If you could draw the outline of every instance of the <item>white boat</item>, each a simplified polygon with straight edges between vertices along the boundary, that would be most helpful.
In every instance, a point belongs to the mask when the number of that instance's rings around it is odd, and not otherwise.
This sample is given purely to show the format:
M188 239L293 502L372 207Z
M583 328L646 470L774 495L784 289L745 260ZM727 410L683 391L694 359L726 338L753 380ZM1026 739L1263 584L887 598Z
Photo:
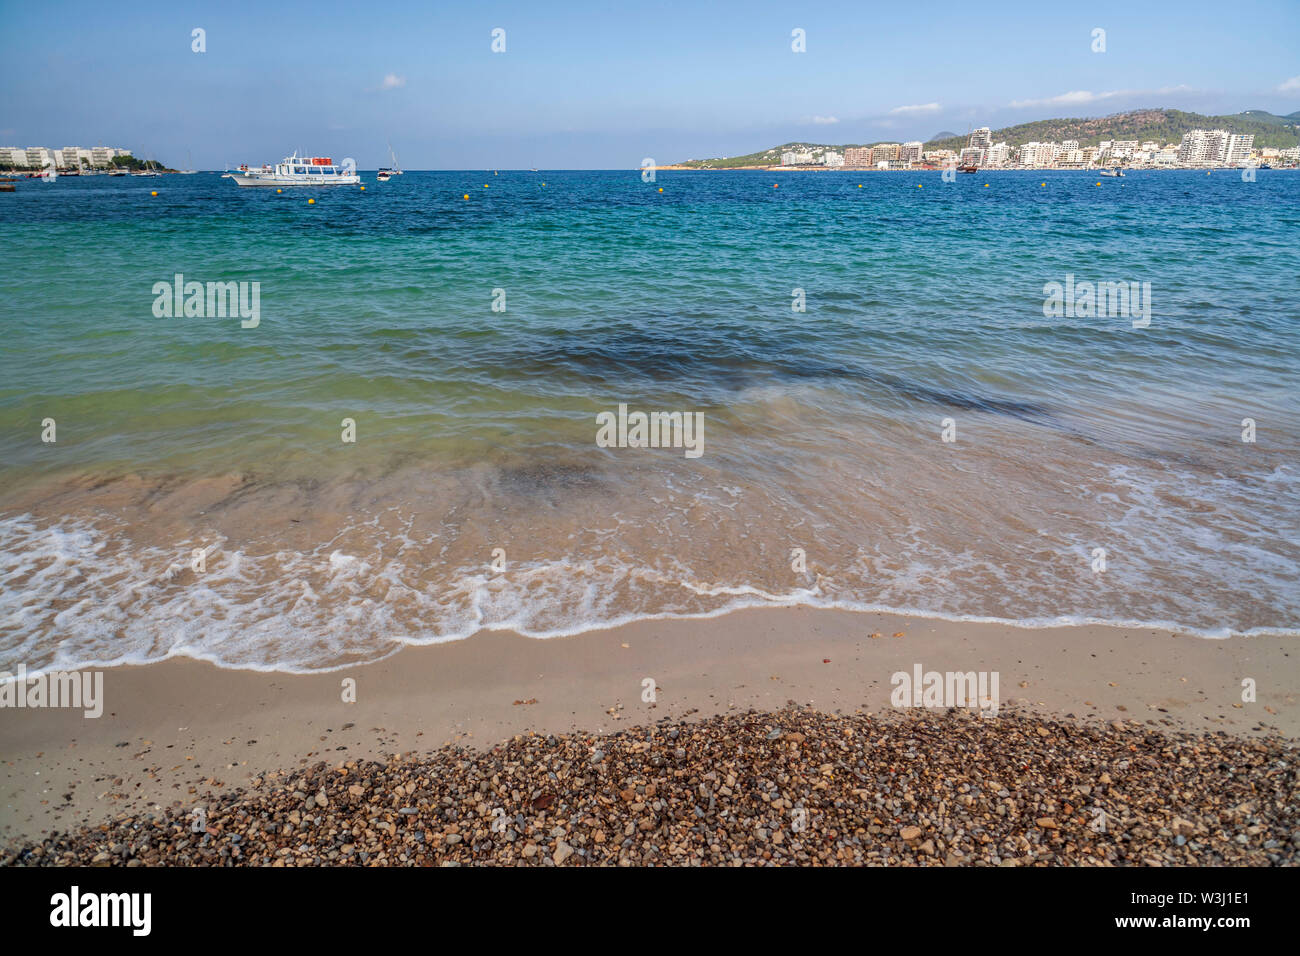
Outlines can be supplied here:
M390 180L392 174L390 170L382 169L377 172L376 178L380 182L386 182Z
M337 165L328 157L300 157L296 153L273 165L267 164L258 169L252 169L242 164L237 171L232 171L229 175L240 187L262 187L355 185L362 182L352 163Z
M380 175L381 181L386 181L387 177L403 175L403 170L401 170L390 142L388 144L392 166L387 168L382 168L378 171Z

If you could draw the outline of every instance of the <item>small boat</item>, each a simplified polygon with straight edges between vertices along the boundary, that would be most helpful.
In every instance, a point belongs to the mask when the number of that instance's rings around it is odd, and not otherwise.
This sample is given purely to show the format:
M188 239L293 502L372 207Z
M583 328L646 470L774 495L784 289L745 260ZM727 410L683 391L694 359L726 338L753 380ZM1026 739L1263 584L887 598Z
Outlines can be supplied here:
M119 168L110 169L108 175L112 177L123 176L128 176L129 174L127 170L119 167Z
M1267 163L1264 163L1257 168L1261 170L1265 170L1272 169L1271 165Z
M360 184L361 180L353 165L335 165L330 157L299 157L296 152L275 165L267 164L258 169L251 169L246 165L241 165L238 170L229 174L239 187L270 187L301 186L312 187Z
M964 173L974 173L978 172L979 166L972 164L959 166L957 171Z
M385 169L379 169L376 177L379 182L388 182L390 179L392 174L391 170Z
M387 144L389 149L390 155L391 166L386 168L382 168L377 172L386 173L389 177L403 175L403 171L401 170L390 142Z
M1103 169L1098 174L1098 176L1116 178L1124 178L1125 174L1122 169L1116 168L1108 170Z

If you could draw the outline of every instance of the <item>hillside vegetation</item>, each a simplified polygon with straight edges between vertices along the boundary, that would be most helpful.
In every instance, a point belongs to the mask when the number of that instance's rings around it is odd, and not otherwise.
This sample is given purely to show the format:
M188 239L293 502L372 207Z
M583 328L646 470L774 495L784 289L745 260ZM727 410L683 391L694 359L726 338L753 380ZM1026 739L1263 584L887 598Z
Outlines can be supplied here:
M1255 134L1254 147L1288 148L1300 145L1300 111L1281 117L1258 109L1228 116L1212 116L1169 109L1143 109L1096 118L1057 118L1026 123L992 131L994 141L1016 146L1033 141L1078 140L1081 146L1094 146L1103 140L1158 141L1161 145L1179 142L1184 134L1196 129L1224 129L1234 133ZM746 155L684 161L680 165L696 168L731 168L778 165L784 150L807 151L819 155L826 150L842 151L848 148L895 141L878 140L868 143L824 144L805 142L790 142ZM968 135L948 135L925 142L925 150L944 149L959 150L967 144Z

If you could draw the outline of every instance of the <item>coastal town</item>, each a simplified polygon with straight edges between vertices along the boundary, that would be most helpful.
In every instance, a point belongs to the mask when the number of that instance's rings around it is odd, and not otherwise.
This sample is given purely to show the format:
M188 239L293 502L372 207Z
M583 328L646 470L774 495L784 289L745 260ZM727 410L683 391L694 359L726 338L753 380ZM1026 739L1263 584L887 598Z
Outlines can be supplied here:
M1300 165L1300 148L1254 147L1254 134L1240 134L1220 129L1199 129L1186 132L1178 143L1113 139L1086 146L1074 139L1057 142L1028 142L1017 146L995 141L992 131L985 126L970 132L967 146L961 149L926 149L923 142L886 143L840 149L816 146L782 150L779 163L758 167L775 170L892 170L960 168L969 169L1044 169L1081 170L1118 167L1137 169L1201 169L1241 167L1286 168Z

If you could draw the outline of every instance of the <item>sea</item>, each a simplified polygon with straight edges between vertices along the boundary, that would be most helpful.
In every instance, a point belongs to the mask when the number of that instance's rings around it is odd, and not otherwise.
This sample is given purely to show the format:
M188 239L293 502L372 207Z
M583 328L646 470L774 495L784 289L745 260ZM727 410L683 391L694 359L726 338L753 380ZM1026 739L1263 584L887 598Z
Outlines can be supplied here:
M1300 171L1132 171L1116 180L1081 171L855 172L479 170L362 177L365 188L245 189L216 174L23 180L0 202L0 665L45 669L197 658L231 668L300 672L337 668L498 628L544 640L635 620L711 616L754 606L836 607L1034 627L1099 622L1214 638L1300 632Z

